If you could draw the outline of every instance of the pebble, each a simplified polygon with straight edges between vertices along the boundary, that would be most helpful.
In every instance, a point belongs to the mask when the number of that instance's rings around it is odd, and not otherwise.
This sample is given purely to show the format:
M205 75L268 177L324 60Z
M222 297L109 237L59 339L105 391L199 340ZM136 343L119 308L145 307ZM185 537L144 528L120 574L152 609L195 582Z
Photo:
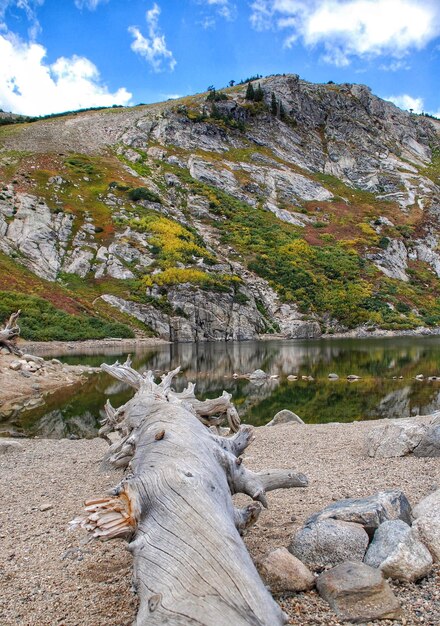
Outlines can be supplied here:
M49 503L48 503L41 505L39 508L40 511L43 512L53 509L53 505Z

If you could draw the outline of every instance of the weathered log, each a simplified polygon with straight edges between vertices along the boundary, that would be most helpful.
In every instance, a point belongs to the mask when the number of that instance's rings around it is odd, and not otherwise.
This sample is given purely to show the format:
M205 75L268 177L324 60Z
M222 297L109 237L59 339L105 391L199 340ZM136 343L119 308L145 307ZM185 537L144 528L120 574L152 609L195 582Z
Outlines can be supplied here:
M22 356L22 352L16 345L16 341L20 333L20 328L17 323L18 318L21 312L19 309L16 313L12 313L9 318L4 327L0 332L0 349L5 348L10 353L12 353L18 356Z
M262 506L267 507L266 491L281 487L306 486L307 479L290 471L253 472L245 467L240 456L253 439L253 427L243 425L234 436L226 438L215 435L196 418L194 404L186 401L193 396L193 388L179 395L171 391L171 382L178 369L164 376L160 384L155 384L152 371L140 376L128 363L102 366L104 370L136 388L138 393L117 411L107 405L106 427L114 426L123 438L116 448L114 443L108 461L116 467L128 467L128 473L110 495L86 501L86 514L73 521L73 525L85 528L95 537L105 539L126 538L134 558L134 579L140 600L135 626L160 625L179 626L280 626L286 623L286 617L264 586L240 536L242 532L258 519ZM231 495L240 492L247 494L255 501L240 510L234 507Z

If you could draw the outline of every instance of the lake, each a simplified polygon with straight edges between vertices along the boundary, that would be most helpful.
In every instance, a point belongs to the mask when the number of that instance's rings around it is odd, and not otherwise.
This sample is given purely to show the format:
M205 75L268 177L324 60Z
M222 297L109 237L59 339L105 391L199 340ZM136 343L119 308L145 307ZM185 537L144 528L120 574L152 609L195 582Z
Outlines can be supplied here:
M270 421L276 412L286 408L296 412L306 423L344 422L432 413L440 407L440 381L415 381L415 375L440 376L440 337L403 337L374 339L336 339L297 341L271 341L159 345L133 354L133 366L140 371L152 369L159 374L181 365L183 371L175 380L175 387L178 392L190 381L196 382L196 395L201 399L220 395L223 389L230 392L243 422L262 425ZM133 391L104 373L89 376L85 386L67 388L49 396L44 405L22 413L5 424L0 422L0 430L15 430L33 436L59 438L74 435L81 437L96 437L106 398L117 408L132 396ZM126 354L116 354L114 349L106 354L102 353L59 357L65 363L95 365L125 360ZM278 377L258 385L244 379L234 379L232 375L249 373L258 368ZM289 374L314 377L313 381L286 381ZM362 377L359 381L349 382L345 379L351 373ZM329 373L339 374L339 380L328 380Z

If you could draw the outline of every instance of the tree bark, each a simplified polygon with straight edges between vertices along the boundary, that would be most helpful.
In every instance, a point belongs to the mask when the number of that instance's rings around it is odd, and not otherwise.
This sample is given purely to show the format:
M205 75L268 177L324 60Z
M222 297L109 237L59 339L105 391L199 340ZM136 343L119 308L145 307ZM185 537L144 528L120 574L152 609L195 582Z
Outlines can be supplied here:
M117 410L106 404L107 416L103 436L107 438L111 426L121 434L121 441L112 445L107 460L115 467L127 467L127 474L108 497L97 498L86 501L86 514L73 521L73 525L85 527L95 537L106 539L121 537L128 539L134 559L134 578L140 601L135 626L280 626L286 623L286 617L264 586L240 536L258 518L262 506L267 507L266 490L307 485L306 476L287 470L271 471L256 473L246 469L240 456L253 439L253 427L243 425L233 436L226 438L213 434L198 417L197 408L204 404L202 412L206 417L206 403L194 403L193 385L181 395L171 391L171 381L179 368L163 377L161 384L155 384L152 371L141 376L128 364L101 367L138 390L133 398ZM235 508L230 494L241 493L249 495L254 501L244 508ZM219 410L224 414L224 404Z
M0 349L3 348L7 349L9 353L12 353L18 356L22 356L22 352L16 345L16 340L20 333L20 328L17 323L17 320L21 312L19 309L16 313L12 313L4 328L0 332Z

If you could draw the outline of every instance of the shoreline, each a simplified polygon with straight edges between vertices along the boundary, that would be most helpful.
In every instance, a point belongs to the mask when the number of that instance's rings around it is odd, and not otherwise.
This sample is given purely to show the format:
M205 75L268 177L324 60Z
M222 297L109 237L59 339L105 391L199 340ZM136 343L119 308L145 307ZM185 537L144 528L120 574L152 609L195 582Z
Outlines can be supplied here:
M87 340L69 341L54 340L45 342L21 339L17 345L27 352L35 351L35 355L48 356L74 354L87 354L89 350L95 352L102 348L106 350L115 349L115 354L122 347L128 351L132 349L155 347L175 344L182 345L190 344L227 343L247 343L255 341L278 341L297 342L342 339L352 339L420 337L424 338L440 336L440 328L419 327L415 329L403 330L391 330L377 329L370 331L360 328L350 330L345 332L325 333L318 337L288 338L279 334L273 335L260 335L254 339L227 341L177 342L171 342L158 337L146 338L135 338L131 339L123 338L91 339Z

